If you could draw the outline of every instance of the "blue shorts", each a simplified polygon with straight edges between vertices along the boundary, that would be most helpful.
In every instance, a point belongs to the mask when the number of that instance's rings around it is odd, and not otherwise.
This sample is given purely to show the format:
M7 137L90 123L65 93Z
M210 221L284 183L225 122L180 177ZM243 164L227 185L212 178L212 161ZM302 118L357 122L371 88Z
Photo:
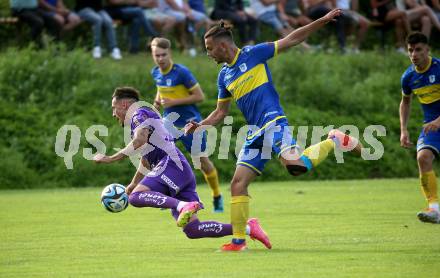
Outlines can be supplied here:
M207 138L206 131L202 131L204 132L201 132L184 135L178 138L183 144L185 148L191 155L192 156L197 156L199 155L206 150L206 144ZM196 146L194 146L194 150L192 150L193 143L194 144L201 144L200 147ZM194 139L195 135L196 137L195 140ZM202 138L198 137L197 136L202 136L200 137Z
M437 158L440 154L440 131L432 131L426 134L424 134L422 129L417 142L417 152L418 152L423 149L430 149L434 154Z
M190 119L185 119L175 123L169 122L165 116L164 121L164 125L170 134L174 139L175 142L180 140L183 144L186 150L193 156L198 156L206 150L207 142L207 131L192 133L187 135L183 134L183 130L184 126L192 120L200 122L202 117L198 116ZM199 146L195 145L193 151L192 148L193 144L200 144Z
M261 129L255 132L249 131L245 142L240 152L237 164L252 169L257 175L261 175L265 165L272 157L272 151L279 157L284 152L296 147L296 141L293 137L286 118L282 118L276 121L275 121L261 131Z

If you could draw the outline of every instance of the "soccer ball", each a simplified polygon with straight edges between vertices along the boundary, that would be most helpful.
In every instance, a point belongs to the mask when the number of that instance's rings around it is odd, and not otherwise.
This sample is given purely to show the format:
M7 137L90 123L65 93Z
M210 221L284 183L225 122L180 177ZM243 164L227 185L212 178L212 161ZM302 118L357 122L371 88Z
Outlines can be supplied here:
M126 209L128 205L128 196L125 192L125 188L123 185L114 183L107 186L103 189L101 196L101 202L105 208L106 209L111 212L114 213L120 212Z

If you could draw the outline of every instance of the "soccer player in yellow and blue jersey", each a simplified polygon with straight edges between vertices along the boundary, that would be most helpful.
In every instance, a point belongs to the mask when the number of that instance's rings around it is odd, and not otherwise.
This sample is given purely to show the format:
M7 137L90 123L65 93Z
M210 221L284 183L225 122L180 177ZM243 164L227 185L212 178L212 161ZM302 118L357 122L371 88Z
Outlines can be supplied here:
M189 69L182 65L173 63L171 55L171 42L165 38L154 38L151 43L152 56L156 66L151 70L151 74L156 83L157 88L157 92L154 105L158 110L162 105L164 108L164 115L165 117L171 113L177 113L179 117L174 123L175 128L183 128L189 121L201 121L202 119L199 111L195 104L204 100L204 94L199 84ZM220 190L217 171L215 167L208 157L200 156L200 153L205 151L206 147L206 132L202 134L201 146L193 149L193 135L191 134L181 136L176 138L182 142L185 148L192 156L200 158L201 169L206 181L212 190L214 212L223 212L223 200Z
M330 151L337 147L345 151L354 150L360 152L361 146L357 140L337 130L330 131L328 139L309 147L303 153L299 150L290 130L286 117L280 104L279 98L272 82L271 74L266 62L277 54L303 42L310 34L342 14L340 8L331 11L323 17L303 27L297 29L278 41L259 44L254 46L247 46L240 50L233 41L231 29L222 22L218 25L211 28L205 35L205 43L208 55L218 63L225 63L218 76L218 95L217 108L204 120L198 123L194 121L185 126L185 132L189 133L203 125L214 125L221 122L229 112L231 100L234 100L244 116L248 124L253 126L249 131L244 145L239 156L235 172L231 184L231 223L233 227L233 237L232 242L222 246L221 251L242 251L246 249L246 220L249 215L249 203L248 186L253 179L262 173L265 163L271 159L270 153L267 155L267 150L274 152L290 174L296 176L307 172L324 160ZM270 250L271 244L267 235L261 242Z
M405 72L402 76L401 80L402 90L402 99L400 105L400 123L401 131L400 142L402 147L408 148L412 146L408 132L407 125L409 119L411 100L413 95L417 96L423 110L424 118L424 124L417 142L417 159L419 170L421 188L428 203L428 207L426 211L419 212L417 215L420 221L439 224L440 220L439 205L437 191L437 180L436 175L433 169L433 162L435 157L439 157L440 147L440 59L430 56L429 51L428 38L422 33L417 32L409 35L407 41L408 54L412 64Z

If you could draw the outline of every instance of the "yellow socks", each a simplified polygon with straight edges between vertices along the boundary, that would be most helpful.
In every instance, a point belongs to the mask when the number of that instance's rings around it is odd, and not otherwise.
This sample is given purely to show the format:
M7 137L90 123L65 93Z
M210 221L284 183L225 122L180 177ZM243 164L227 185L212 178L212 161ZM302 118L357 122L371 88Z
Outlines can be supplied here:
M420 182L422 190L430 206L434 204L438 206L437 184L437 181L435 173L432 169L431 171L423 173L421 173L420 178Z
M318 165L327 158L329 152L334 149L335 145L334 141L331 139L327 139L314 145L310 146L304 150L303 155L307 157L312 163L313 167L315 167Z
M212 191L212 196L215 197L219 196L221 194L220 189L217 171L214 167L214 170L207 174L202 171L203 174L206 181L210 187Z
M249 217L249 196L231 196L231 222L233 229L233 239L246 239L246 229L247 221Z

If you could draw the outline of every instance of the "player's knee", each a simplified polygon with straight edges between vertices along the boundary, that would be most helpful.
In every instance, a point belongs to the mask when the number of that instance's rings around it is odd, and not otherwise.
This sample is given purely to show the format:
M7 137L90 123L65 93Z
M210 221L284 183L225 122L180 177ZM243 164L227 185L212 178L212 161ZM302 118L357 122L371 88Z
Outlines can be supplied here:
M134 192L129 195L129 199L128 200L130 205L134 206L135 207L141 207L141 205L139 201L140 195L139 197L140 192Z
M197 233L195 231L197 225L197 221L193 221L189 223L188 223L182 230L189 239L193 239L200 238L197 235Z
M187 237L187 238L191 239L195 239L198 238L193 232L192 230L188 230L188 231L184 229L183 231Z
M247 185L243 178L239 177L234 177L231 182L231 193L234 195L247 195Z
M307 172L308 171L307 167L300 165L286 165L286 168L290 175L291 174L293 176L299 176Z
M430 26L431 24L431 19L427 16L423 16L421 19L421 24L424 26Z
M424 151L417 153L417 161L419 165L423 168L424 167L429 166L432 164L433 156L431 153Z

